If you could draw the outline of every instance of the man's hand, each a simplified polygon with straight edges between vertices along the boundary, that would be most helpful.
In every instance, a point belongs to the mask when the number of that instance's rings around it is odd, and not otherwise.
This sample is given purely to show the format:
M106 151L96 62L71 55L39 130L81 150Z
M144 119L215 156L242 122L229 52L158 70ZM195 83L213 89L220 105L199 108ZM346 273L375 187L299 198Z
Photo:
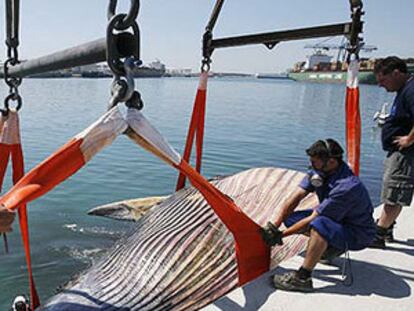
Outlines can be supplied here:
M0 207L0 234L3 233L11 232L12 230L12 225L15 218L15 212L11 211L3 206L1 204Z
M263 240L268 246L283 245L282 236L283 232L279 230L278 229L273 223L269 222L268 222L266 226L264 228L260 228L259 231L261 235Z
M394 137L393 143L397 145L399 149L400 150L401 150L410 146L414 143L414 140L408 135L406 136L398 136Z

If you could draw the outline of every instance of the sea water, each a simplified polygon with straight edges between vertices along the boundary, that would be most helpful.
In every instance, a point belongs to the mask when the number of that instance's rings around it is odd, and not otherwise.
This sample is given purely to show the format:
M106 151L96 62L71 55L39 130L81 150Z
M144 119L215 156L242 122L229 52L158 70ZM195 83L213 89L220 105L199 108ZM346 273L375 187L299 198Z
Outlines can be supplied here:
M208 91L203 168L202 173L207 177L232 174L253 167L274 166L305 171L309 164L304 150L317 139L333 138L344 144L345 136L344 114L345 86L341 84L300 83L281 80L259 80L252 78L214 78L209 81ZM133 223L88 216L87 211L95 206L126 199L169 194L174 190L177 172L127 139L121 136L72 177L42 197L28 205L33 269L40 296L43 301L55 293L58 287L92 264L119 238L127 233ZM110 79L25 79L20 89L24 100L21 112L21 128L26 170L31 169L72 137L87 127L105 112L109 97ZM182 153L198 80L191 78L136 79L135 81L144 101L143 112L177 150ZM379 204L379 197L384 154L380 142L380 131L372 120L374 113L386 102L392 101L392 95L376 86L361 85L361 97L360 104L362 121L361 178L366 185L375 205ZM16 294L28 294L26 267L17 220L12 234L8 234L10 253L6 256L0 239L0 310L7 310ZM10 170L5 178L4 192L11 186ZM7 89L3 84L0 88L2 96L6 95Z

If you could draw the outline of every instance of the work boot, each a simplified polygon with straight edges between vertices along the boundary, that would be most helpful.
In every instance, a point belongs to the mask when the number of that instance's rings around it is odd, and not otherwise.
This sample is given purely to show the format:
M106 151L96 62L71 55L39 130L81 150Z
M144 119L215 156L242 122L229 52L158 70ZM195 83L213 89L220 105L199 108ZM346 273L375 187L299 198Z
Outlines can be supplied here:
M386 228L386 233L384 238L385 240L385 242L394 242L394 238L393 233L394 225L396 224L395 220L387 230Z
M336 258L340 256L344 253L344 251L331 246L328 246L328 247L323 254L320 260L320 262L326 264L331 262Z
M313 287L312 277L304 278L300 278L297 271L292 271L287 273L279 275L275 275L273 279L273 283L276 288L282 290L291 291L308 292L312 292L314 288Z
M387 233L388 228L384 228L377 225L376 228L376 235L374 239L370 245L369 244L369 248L373 248L386 249L385 240Z

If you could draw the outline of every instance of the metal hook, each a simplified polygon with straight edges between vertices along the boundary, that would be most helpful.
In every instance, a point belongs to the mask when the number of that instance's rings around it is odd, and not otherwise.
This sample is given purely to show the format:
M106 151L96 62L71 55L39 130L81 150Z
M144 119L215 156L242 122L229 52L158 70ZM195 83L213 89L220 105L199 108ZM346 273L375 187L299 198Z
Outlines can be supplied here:
M125 102L129 101L132 97L134 93L135 86L134 75L134 71L137 63L134 58L130 57L125 60L124 65L125 76L123 80L121 77L116 75L111 88L112 97L109 103L108 109L110 109L116 105L120 102ZM137 62L140 63L140 61Z

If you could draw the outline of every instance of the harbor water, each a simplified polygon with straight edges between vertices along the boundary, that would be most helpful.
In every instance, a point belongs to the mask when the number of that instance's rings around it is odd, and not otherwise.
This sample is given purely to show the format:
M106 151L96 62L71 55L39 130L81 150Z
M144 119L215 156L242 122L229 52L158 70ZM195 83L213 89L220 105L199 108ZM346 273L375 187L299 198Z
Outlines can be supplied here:
M252 78L216 78L210 80L208 88L203 173L207 177L232 174L253 167L275 166L305 171L309 164L304 150L317 139L330 137L344 143L345 139L344 110L345 84L300 83L284 80L260 80ZM33 269L40 296L44 300L54 294L58 288L99 259L118 238L128 233L133 223L88 216L86 211L96 206L125 199L169 194L174 190L177 172L121 135L115 142L100 153L79 172L44 196L28 205ZM100 117L105 111L109 97L110 79L26 79L20 88L24 101L20 116L26 170L31 169L76 134ZM160 78L135 80L145 102L143 112L177 150L182 152L198 80L191 78ZM379 204L379 198L384 154L380 142L380 131L372 121L372 117L384 102L392 102L392 96L376 86L361 85L361 114L363 125L361 156L361 178L366 185L375 205ZM5 256L3 245L0 240L0 310L8 310L14 296L28 292L26 268L17 220L12 233L8 235L10 253ZM5 181L3 193L11 186L9 170ZM0 85L1 95L6 96L6 86Z

